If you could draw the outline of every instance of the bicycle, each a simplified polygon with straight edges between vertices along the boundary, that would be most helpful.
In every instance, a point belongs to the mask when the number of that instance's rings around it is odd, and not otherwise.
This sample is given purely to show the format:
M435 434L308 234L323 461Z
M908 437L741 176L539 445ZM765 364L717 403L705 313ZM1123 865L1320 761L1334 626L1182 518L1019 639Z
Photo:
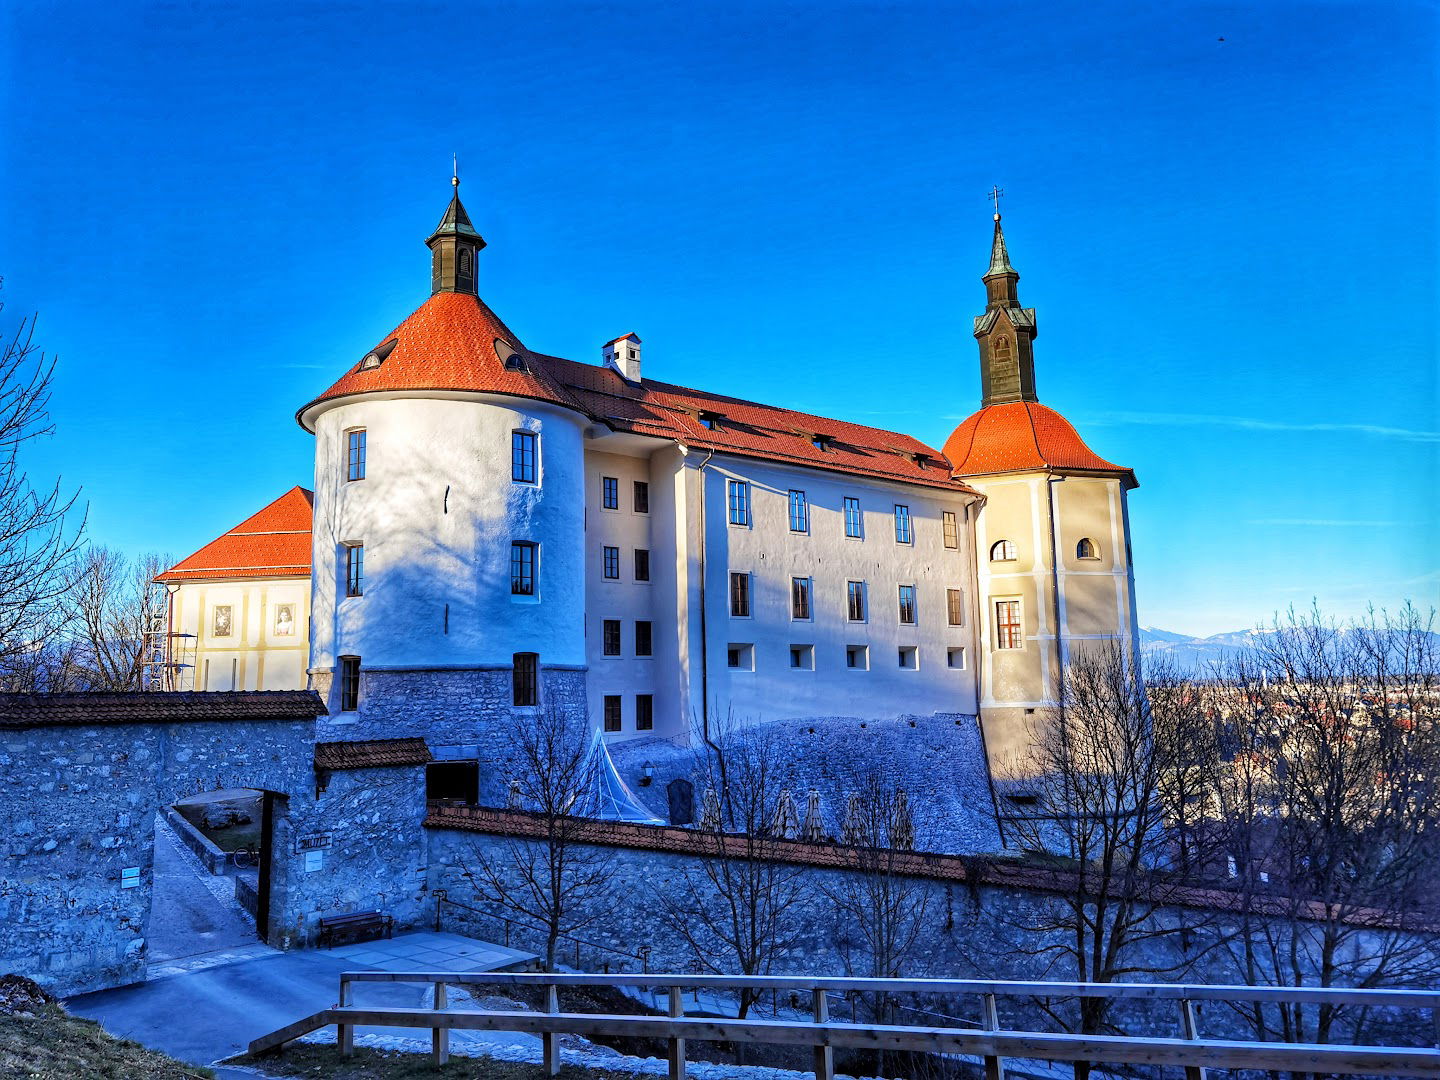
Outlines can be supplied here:
M236 868L246 868L258 865L260 857L260 849L254 844L246 844L231 853L232 862Z

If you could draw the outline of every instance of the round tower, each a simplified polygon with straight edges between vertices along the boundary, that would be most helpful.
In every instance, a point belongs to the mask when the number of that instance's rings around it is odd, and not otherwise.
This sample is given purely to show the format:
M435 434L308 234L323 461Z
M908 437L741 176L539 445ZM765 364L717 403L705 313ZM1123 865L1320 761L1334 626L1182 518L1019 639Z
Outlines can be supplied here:
M583 416L478 295L476 258L484 245L459 200L458 188L428 245L432 252L432 296L382 339L330 388L298 411L297 420L316 437L311 683L327 697L331 722L362 724L358 738L424 734L438 741L476 742L484 721L514 708L584 707L584 587Z

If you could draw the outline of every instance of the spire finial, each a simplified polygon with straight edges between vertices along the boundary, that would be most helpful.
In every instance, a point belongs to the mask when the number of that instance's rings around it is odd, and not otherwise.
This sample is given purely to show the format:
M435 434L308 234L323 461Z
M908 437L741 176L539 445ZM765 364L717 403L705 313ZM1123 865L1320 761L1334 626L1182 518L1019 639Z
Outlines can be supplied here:
M987 196L993 203L995 208L994 213L994 220L998 222L1002 219L999 210L999 199L1004 196L1004 191L997 186L992 186L992 190Z
M460 183L458 175L458 154L452 154L452 185L458 195L458 188Z

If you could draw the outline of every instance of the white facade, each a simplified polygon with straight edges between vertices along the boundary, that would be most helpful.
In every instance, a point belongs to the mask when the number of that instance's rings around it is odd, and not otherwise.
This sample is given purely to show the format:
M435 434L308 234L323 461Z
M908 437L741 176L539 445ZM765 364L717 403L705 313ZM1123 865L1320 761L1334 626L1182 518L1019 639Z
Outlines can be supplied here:
M307 684L308 625L312 583L306 577L277 578L199 579L173 583L168 589L169 601L168 624L173 634L169 648L174 689L203 691L304 689Z

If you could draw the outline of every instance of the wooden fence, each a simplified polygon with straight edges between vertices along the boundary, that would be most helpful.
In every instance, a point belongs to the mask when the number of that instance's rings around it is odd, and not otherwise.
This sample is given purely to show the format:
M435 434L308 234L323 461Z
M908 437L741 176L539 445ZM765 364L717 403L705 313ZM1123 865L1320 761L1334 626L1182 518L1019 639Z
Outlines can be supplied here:
M1429 1011L1423 1022L1440 1036L1440 991L1147 984L761 976L470 973L365 971L342 973L338 1003L251 1042L251 1054L272 1052L309 1033L334 1024L341 1054L352 1054L355 1027L430 1028L435 1064L447 1061L450 1030L492 1030L540 1034L545 1070L552 1077L560 1070L558 1035L657 1037L668 1040L670 1080L686 1077L686 1040L812 1046L816 1080L833 1080L835 1048L903 1051L972 1056L983 1059L987 1080L1004 1080L1005 1058L1182 1067L1188 1080L1205 1080L1206 1068L1275 1070L1294 1073L1440 1077L1440 1049L1242 1041L1205 1037L1199 1029L1194 1004L1207 1001L1327 1004ZM1178 1013L1176 1038L1084 1035L1003 1028L999 1001L1014 998L1096 997L1174 1002ZM978 997L983 1020L979 1029L846 1023L829 1018L829 993L929 994ZM789 1019L686 1017L682 1004L683 990L737 991L743 989L810 994L809 1017ZM668 991L668 1016L561 1013L558 987L593 986L659 988ZM476 982L545 988L547 1007L545 1012L449 1009L447 985ZM433 987L432 1008L377 1008L353 1003L356 982L419 983Z

